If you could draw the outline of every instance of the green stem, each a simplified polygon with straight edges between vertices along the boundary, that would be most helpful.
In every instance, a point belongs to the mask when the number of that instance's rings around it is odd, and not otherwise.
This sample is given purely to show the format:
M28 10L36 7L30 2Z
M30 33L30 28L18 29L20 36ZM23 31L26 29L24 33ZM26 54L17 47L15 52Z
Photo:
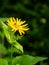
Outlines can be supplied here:
M12 56L13 58L12 49L13 45L11 45L11 65L12 65Z

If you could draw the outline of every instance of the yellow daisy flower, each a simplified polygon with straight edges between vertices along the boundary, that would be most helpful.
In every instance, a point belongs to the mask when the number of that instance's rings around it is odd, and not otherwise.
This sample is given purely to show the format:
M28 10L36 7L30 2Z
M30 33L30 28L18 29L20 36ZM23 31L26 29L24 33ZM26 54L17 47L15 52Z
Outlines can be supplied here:
M26 32L29 28L28 29L28 24L25 24L26 21L21 21L21 19L16 18L15 20L14 16L12 19L12 17L7 20L8 27L9 25L12 29L12 31L17 32L15 31L19 31L20 35L25 34L25 30Z

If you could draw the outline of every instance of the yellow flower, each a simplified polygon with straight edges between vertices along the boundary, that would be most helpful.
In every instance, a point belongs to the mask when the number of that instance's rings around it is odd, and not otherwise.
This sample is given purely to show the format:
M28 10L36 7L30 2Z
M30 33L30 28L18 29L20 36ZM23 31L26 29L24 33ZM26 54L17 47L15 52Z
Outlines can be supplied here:
M26 32L29 28L28 29L28 24L25 24L26 21L21 21L21 19L18 20L18 18L15 19L14 16L12 19L12 17L7 20L8 27L9 25L12 29L12 31L17 32L15 31L19 31L20 35L25 34L25 30Z

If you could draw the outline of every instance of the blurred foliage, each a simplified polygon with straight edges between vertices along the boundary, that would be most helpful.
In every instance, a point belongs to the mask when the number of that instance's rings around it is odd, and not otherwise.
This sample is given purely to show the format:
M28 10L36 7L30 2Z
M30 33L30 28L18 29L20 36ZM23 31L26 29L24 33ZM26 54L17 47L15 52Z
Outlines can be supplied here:
M49 58L49 0L44 0L46 1L40 0L0 0L0 17L5 17L3 18L7 17L11 17L20 18L23 20L27 20L26 21L29 25L30 30L26 32L26 34L20 39L18 39L18 40L23 47L24 49L24 54L28 54L34 56L44 56L45 58L45 56ZM5 48L7 48L6 51L10 46L10 44L6 44L7 42L8 43L6 39L6 38L4 38L4 35L2 33L2 29L0 29L1 30L0 35L0 43L3 43L4 43L4 44ZM45 61L45 64L43 62L43 65L48 65L49 65L49 59ZM16 53L18 54L14 53L13 52L13 56L16 56L21 54ZM6 53L0 53L0 55L4 56L5 58L4 54ZM16 32L15 35L17 35ZM4 39L6 40L4 41L3 41ZM1 28L1 24L0 26ZM5 43L3 42L6 42L6 43ZM8 57L8 54L7 55Z

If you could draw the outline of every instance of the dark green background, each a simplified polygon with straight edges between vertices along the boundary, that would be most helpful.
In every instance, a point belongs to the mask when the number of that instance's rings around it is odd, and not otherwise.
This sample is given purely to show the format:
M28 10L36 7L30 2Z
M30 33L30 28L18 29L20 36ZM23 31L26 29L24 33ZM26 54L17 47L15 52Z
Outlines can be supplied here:
M24 53L26 54L29 54L33 56L40 56L49 57L49 0L43 0L45 1L41 0L0 0L0 17L12 17L19 18L23 20L27 20L25 21L27 22L30 29L31 30L27 31L23 38L21 40L17 40L23 45L24 49ZM44 65L49 65L48 61L49 63L49 60L46 60L45 63L48 63Z

